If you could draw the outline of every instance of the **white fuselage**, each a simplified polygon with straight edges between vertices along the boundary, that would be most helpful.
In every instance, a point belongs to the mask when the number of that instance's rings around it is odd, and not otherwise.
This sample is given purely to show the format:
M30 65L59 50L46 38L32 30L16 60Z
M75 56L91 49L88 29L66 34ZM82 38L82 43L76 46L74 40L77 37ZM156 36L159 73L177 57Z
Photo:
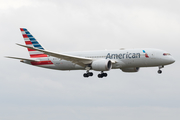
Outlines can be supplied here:
M102 59L106 59L109 60L114 61L114 64L112 65L112 69L119 69L135 67L147 67L164 66L172 63L175 61L172 56L166 52L162 50L154 49L149 49L145 48L147 49L130 49L116 50L112 50L94 51L80 52L76 52L64 53L66 54L73 55L81 57L92 58L93 60L94 61ZM48 56L50 57L35 58L39 60L39 63L32 64L32 62L26 61L25 60L22 62L29 64L37 66L51 69L62 70L85 70L85 68L70 61L68 61L54 57Z

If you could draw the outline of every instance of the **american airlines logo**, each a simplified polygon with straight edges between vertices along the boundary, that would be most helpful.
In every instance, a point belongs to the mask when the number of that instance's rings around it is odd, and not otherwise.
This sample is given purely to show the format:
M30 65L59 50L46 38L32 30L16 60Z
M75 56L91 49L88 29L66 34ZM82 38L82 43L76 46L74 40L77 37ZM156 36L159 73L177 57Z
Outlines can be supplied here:
M128 59L135 58L140 58L140 53L130 53L116 54L112 54L108 53L106 57L106 59L126 59L124 58Z
M143 50L143 53L145 53L145 57L148 58L149 58L148 54L144 51L146 50Z

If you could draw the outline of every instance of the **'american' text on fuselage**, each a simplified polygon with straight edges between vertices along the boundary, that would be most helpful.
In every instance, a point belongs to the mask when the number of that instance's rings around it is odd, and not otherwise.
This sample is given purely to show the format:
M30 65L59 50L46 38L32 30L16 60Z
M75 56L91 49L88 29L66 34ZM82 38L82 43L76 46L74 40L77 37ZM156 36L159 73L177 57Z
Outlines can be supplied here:
M134 58L140 58L140 53L130 53L116 54L112 54L108 53L106 57L106 59L126 59L124 58L128 59L129 57L129 59Z

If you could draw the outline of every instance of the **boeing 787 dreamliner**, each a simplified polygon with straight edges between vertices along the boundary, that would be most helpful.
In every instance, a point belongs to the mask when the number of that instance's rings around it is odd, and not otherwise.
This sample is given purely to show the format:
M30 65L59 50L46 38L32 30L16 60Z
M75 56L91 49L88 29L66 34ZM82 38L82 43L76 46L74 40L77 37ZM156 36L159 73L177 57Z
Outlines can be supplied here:
M156 49L147 48L131 49L108 50L94 51L87 51L63 53L59 53L46 50L42 47L39 43L26 28L20 28L23 37L26 45L18 44L17 45L27 48L28 51L30 55L30 58L11 57L7 56L8 58L19 59L23 63L24 63L35 66L52 69L61 70L87 70L85 71L87 72L82 75L87 78L88 77L93 76L92 70L101 72L98 75L99 78L107 77L107 73L105 73L105 71L109 71L112 69L120 69L124 72L138 72L140 67L158 67L158 73L161 74L162 72L161 68L162 68L166 65L168 65L174 63L175 61L171 54L162 50Z

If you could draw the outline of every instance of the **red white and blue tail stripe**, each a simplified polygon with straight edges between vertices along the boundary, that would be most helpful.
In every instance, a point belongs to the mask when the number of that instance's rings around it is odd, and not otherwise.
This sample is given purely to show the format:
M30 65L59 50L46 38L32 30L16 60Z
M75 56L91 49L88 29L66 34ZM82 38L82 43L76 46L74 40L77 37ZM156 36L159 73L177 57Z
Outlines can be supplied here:
M26 28L20 28L20 29L22 33L22 35L25 41L25 43L27 46L31 46L39 49L43 49L44 51L44 49L32 35ZM28 52L29 52L31 58L48 57L47 55L41 52L31 49L28 48Z

